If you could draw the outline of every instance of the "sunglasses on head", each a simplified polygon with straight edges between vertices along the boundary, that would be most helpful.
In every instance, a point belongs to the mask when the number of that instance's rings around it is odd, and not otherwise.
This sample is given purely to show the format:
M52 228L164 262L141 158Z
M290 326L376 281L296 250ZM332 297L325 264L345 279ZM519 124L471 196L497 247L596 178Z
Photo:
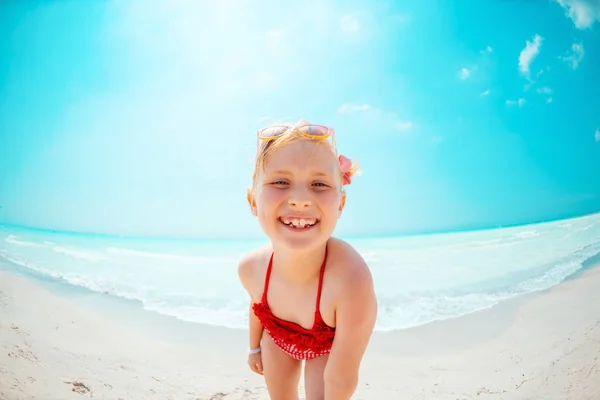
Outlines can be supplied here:
M329 138L331 135L334 148L335 150L335 140L334 129L330 127L322 125L306 124L298 126L288 125L277 125L271 126L258 130L257 135L258 140L257 143L257 148L260 141L267 141L274 140L291 130L299 131L302 135L310 139L317 140L323 140Z

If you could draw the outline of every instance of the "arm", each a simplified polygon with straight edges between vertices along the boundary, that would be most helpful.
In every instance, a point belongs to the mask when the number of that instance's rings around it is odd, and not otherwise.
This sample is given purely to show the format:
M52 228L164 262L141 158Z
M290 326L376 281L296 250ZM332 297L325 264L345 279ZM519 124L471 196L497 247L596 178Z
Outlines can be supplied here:
M240 261L238 268L238 275L241 283L250 296L249 317L249 349L255 349L260 347L261 338L262 336L263 328L258 319L255 315L252 309L252 305L254 301L252 294L251 285L252 276L254 271L253 265L254 265L250 257L246 257Z
M336 334L324 373L325 395L325 400L349 400L358 386L358 375L360 364L373 330L377 314L377 301L375 296L371 274L365 265L352 274L341 293L336 309Z
M253 300L251 300L250 308L249 313L249 349L255 349L260 347L264 327L260 323L260 322L252 310L252 306Z
M245 257L240 263L238 267L238 274L241 282L250 297L249 316L249 350L260 348L263 328L252 309L252 305L254 301L253 291L251 285L255 273L254 264L251 257ZM259 352L248 354L248 365L252 371L258 374L263 374L262 357L260 350Z

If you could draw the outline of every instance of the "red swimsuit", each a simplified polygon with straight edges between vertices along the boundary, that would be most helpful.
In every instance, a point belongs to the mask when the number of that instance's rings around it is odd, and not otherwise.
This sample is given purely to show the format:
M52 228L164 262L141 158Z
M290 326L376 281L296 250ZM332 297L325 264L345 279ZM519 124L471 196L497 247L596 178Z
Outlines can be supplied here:
M252 308L264 328L278 346L286 353L293 358L300 360L307 360L327 354L330 352L335 334L335 329L327 325L324 321L320 312L320 302L323 279L327 256L327 248L324 259L321 267L316 302L316 309L313 327L309 330L296 323L280 319L272 313L267 301L267 294L273 259L272 253L267 269L264 288L261 302L253 304Z

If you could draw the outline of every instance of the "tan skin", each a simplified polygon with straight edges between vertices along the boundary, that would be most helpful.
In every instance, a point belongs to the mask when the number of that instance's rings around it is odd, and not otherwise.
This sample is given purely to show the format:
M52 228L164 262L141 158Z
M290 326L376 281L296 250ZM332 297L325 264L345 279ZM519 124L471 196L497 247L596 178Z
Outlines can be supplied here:
M258 249L244 257L240 263L238 271L241 282L251 298L251 304L261 301L269 257L275 253L269 286L268 301L274 316L297 323L309 330L313 324L320 268L327 244L328 255L323 284L320 311L326 324L337 329L331 354L306 361L304 365L306 400L349 400L357 387L359 367L373 329L377 313L377 305L370 271L361 256L348 244L331 236L345 204L345 195L341 189L337 159L327 144L305 140L287 144L270 155L254 191L249 192L248 199L253 214L258 217L262 228L271 240L271 245ZM250 348L262 347L262 352L248 356L249 367L255 372L264 375L270 397L274 400L296 400L302 364L282 351L262 328L250 310ZM297 232L283 225L278 218L282 216L299 214L316 218L319 222L308 232Z

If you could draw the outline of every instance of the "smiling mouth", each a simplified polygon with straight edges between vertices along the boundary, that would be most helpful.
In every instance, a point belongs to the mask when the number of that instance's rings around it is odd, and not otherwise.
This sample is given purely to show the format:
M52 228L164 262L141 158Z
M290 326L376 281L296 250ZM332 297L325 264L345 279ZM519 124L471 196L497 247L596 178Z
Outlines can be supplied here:
M293 218L279 217L278 220L283 224L289 227L297 229L306 229L312 227L316 225L321 221L315 218Z

